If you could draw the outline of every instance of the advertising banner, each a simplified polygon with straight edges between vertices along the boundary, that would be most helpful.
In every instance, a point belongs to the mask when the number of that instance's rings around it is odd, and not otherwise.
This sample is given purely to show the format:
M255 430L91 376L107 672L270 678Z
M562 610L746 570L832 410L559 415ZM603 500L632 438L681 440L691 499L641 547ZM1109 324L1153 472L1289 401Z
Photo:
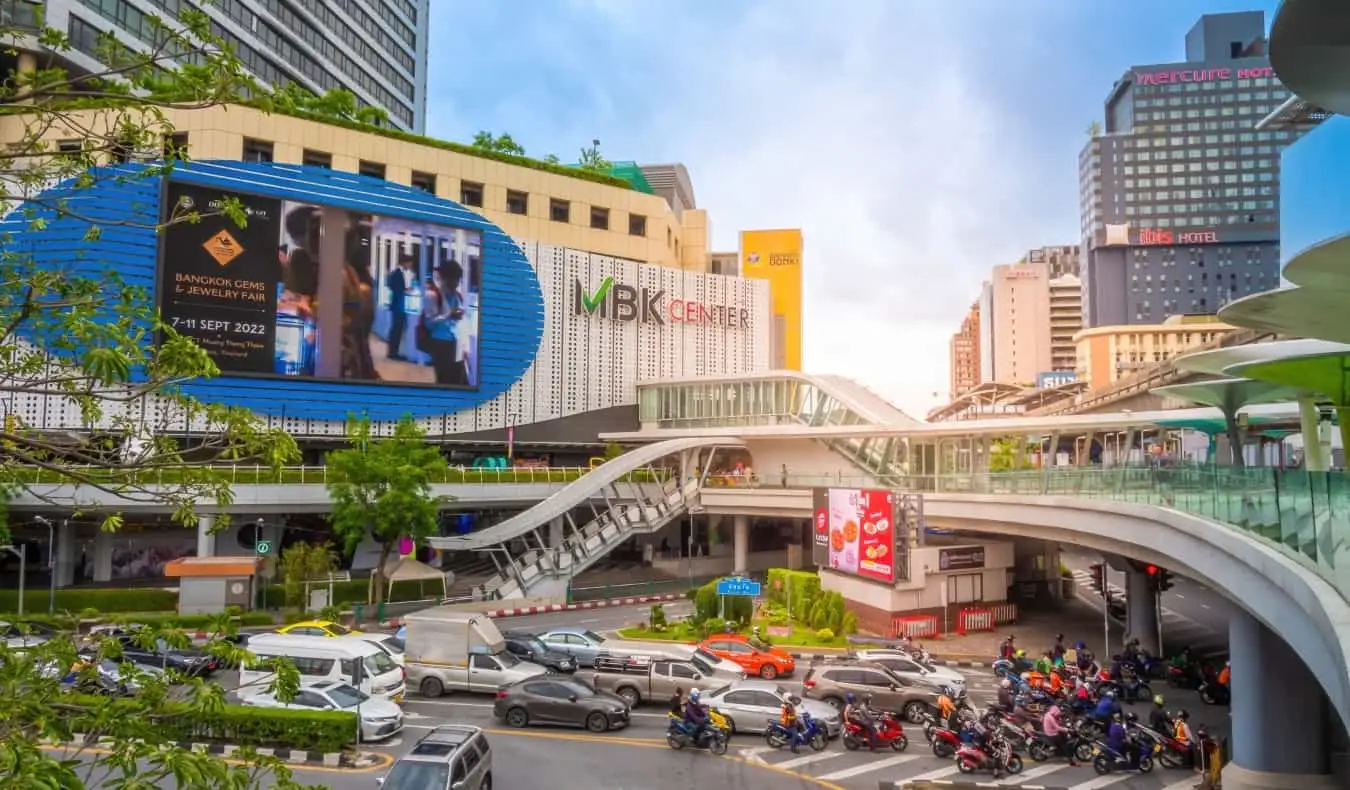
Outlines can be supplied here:
M297 200L263 197L209 187L173 182L166 184L163 220L195 211L198 222L174 221L163 231L159 268L158 303L164 322L206 350L224 374L313 378L470 388L477 386L482 239L477 231L369 214ZM220 211L225 199L237 200L248 218L243 226Z
M815 538L817 563L838 571L853 574L870 580L891 583L895 581L896 532L894 518L894 494L888 491L867 489L817 489L814 494L815 508Z
M743 231L740 238L741 252L740 272L743 277L768 281L770 285L770 296L773 321L771 366L775 369L802 370L803 238L800 229Z
M985 567L985 549L981 547L966 547L962 548L944 549L939 551L939 571L947 571L981 569Z

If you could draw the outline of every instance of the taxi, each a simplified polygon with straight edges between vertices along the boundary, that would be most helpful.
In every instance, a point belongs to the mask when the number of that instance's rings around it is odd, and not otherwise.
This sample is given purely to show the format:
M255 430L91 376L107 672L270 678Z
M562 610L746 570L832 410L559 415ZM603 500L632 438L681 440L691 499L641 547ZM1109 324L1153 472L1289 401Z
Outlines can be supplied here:
M352 635L360 635L362 632L331 621L321 620L312 620L294 623L280 628L275 632L282 634L308 636L334 637Z

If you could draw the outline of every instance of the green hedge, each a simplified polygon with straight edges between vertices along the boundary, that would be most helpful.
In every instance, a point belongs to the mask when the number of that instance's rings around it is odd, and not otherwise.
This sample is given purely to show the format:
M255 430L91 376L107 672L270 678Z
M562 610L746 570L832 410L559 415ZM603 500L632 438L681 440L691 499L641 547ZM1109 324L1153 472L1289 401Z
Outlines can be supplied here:
M233 705L225 705L223 710L207 713L194 709L190 704L169 702L158 709L152 723L157 737L172 741L207 742L325 752L341 751L355 744L357 721L354 712L275 709ZM112 737L135 738L146 723L147 705L139 700L79 695L62 700L78 709L69 714L68 721L72 732L105 734Z
M417 601L442 597L443 587L439 581L428 580L423 582L413 581L394 582L391 594L386 583L385 601L391 603ZM369 579L354 579L346 582L334 582L332 586L334 600L329 602L340 608L346 608L356 604L367 604ZM264 607L271 609L283 609L286 605L285 591L282 585L275 585L263 588ZM312 590L329 588L327 583L317 582L312 584Z
M23 615L0 613L0 621L41 624L67 629L79 624L122 622L139 624L154 628L191 630L210 627L217 616L200 614L180 615L157 612L99 614L83 618L80 612L60 613L49 615L45 612L31 613L26 611ZM235 623L242 627L271 626L276 621L270 612L245 612L235 616Z
M174 612L178 603L177 591L157 588L74 588L57 590L55 596L55 607L58 612L69 612L77 614L85 610L95 610L106 613L129 612ZM27 589L24 596L24 612L48 612L49 600L49 589ZM0 590L0 612L18 612L18 595L15 589Z

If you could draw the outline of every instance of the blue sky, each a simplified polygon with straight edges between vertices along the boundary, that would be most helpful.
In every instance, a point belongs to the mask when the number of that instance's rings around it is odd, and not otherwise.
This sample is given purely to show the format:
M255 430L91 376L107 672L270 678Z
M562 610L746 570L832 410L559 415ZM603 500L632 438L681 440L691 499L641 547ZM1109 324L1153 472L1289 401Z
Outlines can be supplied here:
M948 340L993 265L1015 262L1028 248L1078 241L1077 156L1112 84L1132 65L1184 60L1184 34L1202 13L1264 9L1269 23L1275 0L843 0L504 0L493 2L433 0L428 134L465 141L480 129L511 133L534 156L555 153L567 161L595 137L609 159L684 163L692 174L698 205L710 211L716 250L734 250L740 229L801 226L805 234L806 298L805 368L855 377L919 417L948 391Z

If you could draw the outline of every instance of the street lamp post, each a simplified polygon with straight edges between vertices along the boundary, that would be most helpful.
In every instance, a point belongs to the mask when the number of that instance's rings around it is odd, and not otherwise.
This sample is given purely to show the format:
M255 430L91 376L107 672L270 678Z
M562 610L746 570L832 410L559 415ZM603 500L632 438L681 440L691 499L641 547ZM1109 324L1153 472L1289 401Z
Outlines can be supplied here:
M49 535L48 565L49 577L49 614L54 614L55 609L56 573L56 553L54 525L50 520L38 514L34 521L47 527Z

